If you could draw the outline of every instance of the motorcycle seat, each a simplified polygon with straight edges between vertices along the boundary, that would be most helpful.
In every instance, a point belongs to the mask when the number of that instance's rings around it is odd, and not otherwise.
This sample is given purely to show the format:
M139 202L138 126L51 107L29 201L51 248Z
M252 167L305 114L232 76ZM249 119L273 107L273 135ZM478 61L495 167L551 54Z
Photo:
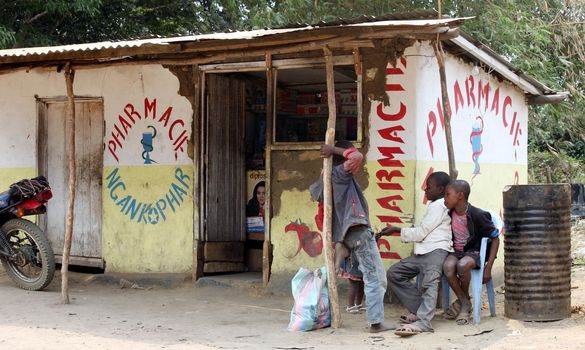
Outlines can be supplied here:
M5 192L0 193L0 209L2 209L8 207L10 204L10 195L9 191L5 191Z

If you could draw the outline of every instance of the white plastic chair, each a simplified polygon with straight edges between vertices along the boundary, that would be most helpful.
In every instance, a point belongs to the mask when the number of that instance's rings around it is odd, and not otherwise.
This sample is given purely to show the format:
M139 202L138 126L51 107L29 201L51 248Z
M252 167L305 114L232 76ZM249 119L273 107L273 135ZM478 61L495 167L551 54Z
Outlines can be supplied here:
M482 288L483 284L482 283L485 263L488 238L482 238L480 250L480 268L471 270L471 281L473 300L473 312L474 324L478 325L480 324L481 304ZM495 293L493 285L493 281L491 278L486 284L490 313L492 317L496 317L495 298ZM450 303L450 294L451 290L447 279L443 274L442 283L443 294L442 303L444 311L448 310Z

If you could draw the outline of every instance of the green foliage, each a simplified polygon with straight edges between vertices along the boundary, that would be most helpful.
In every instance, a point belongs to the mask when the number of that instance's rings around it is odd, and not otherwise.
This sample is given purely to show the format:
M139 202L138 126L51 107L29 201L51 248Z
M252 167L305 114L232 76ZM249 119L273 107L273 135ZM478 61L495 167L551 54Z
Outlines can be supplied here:
M0 26L0 47L9 47L15 40L14 31L10 30L3 26Z
M531 164L528 170L530 183L546 183L550 182L557 183L565 183L585 182L585 164L565 154L554 152L531 151L529 154L529 164Z
M82 15L96 15L101 4L101 0L47 0L45 1L3 1L0 11L0 48L49 45L61 43L60 37L58 29L65 23L76 20L77 16Z

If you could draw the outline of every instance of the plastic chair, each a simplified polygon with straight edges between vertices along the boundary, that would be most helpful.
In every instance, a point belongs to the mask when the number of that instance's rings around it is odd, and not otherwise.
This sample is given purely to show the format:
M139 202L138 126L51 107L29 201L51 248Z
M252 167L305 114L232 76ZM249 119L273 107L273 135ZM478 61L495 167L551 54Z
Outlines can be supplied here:
M482 284L487 248L488 238L484 237L481 242L480 253L480 268L471 270L471 283L473 295L473 316L475 325L480 325L481 303L482 290L483 284ZM492 317L496 317L495 298L495 293L493 285L493 281L491 278L486 284L490 313ZM441 283L443 292L442 303L444 311L448 310L450 303L450 296L451 290L447 278L443 275Z

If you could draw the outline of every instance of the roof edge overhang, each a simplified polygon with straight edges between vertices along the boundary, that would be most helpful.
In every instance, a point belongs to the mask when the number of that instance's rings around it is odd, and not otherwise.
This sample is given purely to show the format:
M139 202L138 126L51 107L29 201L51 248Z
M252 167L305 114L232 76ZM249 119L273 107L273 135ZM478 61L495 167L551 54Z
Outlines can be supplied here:
M400 37L419 39L430 39L434 35L447 33L461 24L468 18L450 18L445 19L394 20L347 24L332 26L311 26L268 30L266 29L225 33L217 33L179 37L149 39L115 42L102 42L85 44L0 50L0 65L30 65L38 66L49 61L86 60L95 60L144 55L156 56L174 54L196 54L201 53L210 54L215 52L235 50L246 51L257 49L268 50L296 44L299 51L321 49L321 45L340 43L355 40ZM306 47L301 46L306 43Z
M464 51L469 58L489 67L506 80L515 85L525 93L529 104L560 103L570 95L565 92L557 92L524 73L501 56L468 34L460 31L458 26L471 17L461 18L403 20L387 20L383 21L321 26L308 26L296 28L269 29L224 33L216 33L190 36L136 40L116 42L105 42L71 45L0 50L0 71L7 70L48 66L57 66L70 61L75 68L92 67L108 64L134 64L154 62L164 64L202 64L226 62L230 60L248 60L269 55L318 50L325 46L346 49L361 47L373 47L372 41L376 39L402 38L420 40L432 40L437 38L446 41Z
M490 67L501 76L523 90L527 98L528 104L540 104L559 103L565 100L569 96L569 92L558 92L548 87L534 78L526 74L509 62L503 57L495 52L487 46L476 40L467 33L461 32L459 36L447 40L467 52L467 54L485 65Z

